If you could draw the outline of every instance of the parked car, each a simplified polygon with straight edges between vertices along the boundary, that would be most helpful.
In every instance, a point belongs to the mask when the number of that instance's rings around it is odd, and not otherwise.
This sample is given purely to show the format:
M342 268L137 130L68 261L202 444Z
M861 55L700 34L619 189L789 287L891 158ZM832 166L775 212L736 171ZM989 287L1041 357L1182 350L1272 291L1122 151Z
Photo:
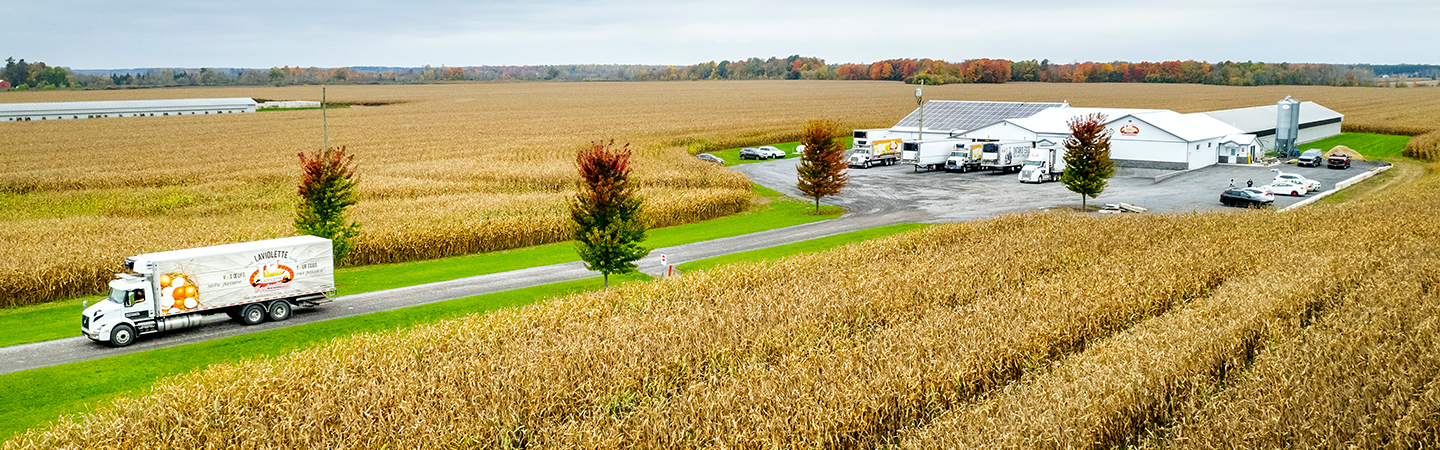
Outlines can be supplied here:
M700 153L696 155L697 159L704 161L723 165L725 161L722 159L709 153Z
M755 160L766 159L770 158L768 152L762 152L759 148L748 147L746 148L742 148L739 153L739 158L742 160L750 159Z
M758 148L763 154L767 154L771 158L780 159L786 157L784 151L772 146L762 146Z
M1333 169L1350 169L1351 161L1347 154L1341 153L1330 155L1327 162L1327 167Z
M1259 207L1263 207L1272 205L1274 201L1274 196L1263 190L1255 188L1234 188L1225 190L1221 195L1219 200L1223 205L1230 206Z
M1308 179L1302 175L1290 173L1285 173L1281 172L1277 169L1271 169L1277 173L1277 175L1272 181L1288 180L1295 181L1305 186L1308 192L1318 191L1321 187L1321 183L1319 181Z
M1310 149L1303 152L1297 159L1297 166L1319 167L1324 160L1323 151L1319 149Z
M1310 191L1304 185L1292 180L1279 180L1259 188L1273 195L1280 195L1301 196L1306 194Z

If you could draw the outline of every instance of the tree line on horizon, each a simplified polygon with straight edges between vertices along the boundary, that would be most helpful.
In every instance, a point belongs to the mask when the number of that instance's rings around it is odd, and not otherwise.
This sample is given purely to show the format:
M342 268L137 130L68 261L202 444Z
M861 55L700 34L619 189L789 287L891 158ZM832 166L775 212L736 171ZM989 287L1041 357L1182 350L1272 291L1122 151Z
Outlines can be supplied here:
M1044 60L975 59L956 62L930 59L893 59L864 64L827 64L824 59L794 55L782 58L711 61L684 66L598 64L576 65L389 68L356 68L278 67L267 69L210 68L171 68L78 72L40 62L29 63L9 57L0 78L16 89L107 89L141 87L208 86L275 86L321 84L422 84L462 81L688 81L711 80L878 80L933 85L963 83L1050 82L1083 83L1182 83L1245 86L1277 85L1378 86L1376 75L1436 78L1440 73L1440 65L1360 65L1182 61L1144 62L1087 62L1059 64Z

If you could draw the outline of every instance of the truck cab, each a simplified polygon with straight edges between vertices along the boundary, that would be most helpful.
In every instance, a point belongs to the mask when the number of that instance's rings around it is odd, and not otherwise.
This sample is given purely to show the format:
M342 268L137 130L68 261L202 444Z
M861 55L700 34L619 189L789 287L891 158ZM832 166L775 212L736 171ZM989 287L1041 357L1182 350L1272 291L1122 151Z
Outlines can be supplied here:
M82 333L93 340L108 342L117 346L129 345L138 334L155 330L154 296L150 285L145 278L126 274L109 283L110 291L106 299L87 307L82 314Z

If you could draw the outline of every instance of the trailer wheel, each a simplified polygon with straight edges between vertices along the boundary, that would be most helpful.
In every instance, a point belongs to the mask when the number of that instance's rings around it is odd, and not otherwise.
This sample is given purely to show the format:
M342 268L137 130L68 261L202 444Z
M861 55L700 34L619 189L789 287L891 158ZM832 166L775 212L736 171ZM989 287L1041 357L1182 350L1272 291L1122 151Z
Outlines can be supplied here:
M269 319L277 322L286 320L291 317L292 311L292 307L288 301L281 299L272 302L269 308Z
M109 342L111 346L116 348L129 346L134 343L135 337L135 332L134 328L127 324L119 324L111 331L111 338Z
M244 325L255 325L263 322L267 314L266 310L262 305L256 304L250 304L242 308L240 320Z

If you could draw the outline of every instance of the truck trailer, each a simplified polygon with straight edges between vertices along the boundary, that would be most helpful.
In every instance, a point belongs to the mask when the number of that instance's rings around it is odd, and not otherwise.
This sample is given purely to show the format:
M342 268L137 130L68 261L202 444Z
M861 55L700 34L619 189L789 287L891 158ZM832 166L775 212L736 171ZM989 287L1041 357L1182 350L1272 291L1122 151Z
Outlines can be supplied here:
M904 142L901 157L901 163L913 164L917 173L922 167L928 170L932 170L945 167L948 158L959 143L957 140L942 139L937 140Z
M1018 171L1034 147L1034 142L992 142L984 143L982 154L981 167L987 169L1008 173L1012 170Z
M853 130L853 147L849 152L849 165L867 168L876 165L892 165L899 160L902 140L899 135L893 134L887 129Z
M132 344L138 336L201 325L205 315L224 313L246 325L256 325L266 320L281 321L288 319L296 306L312 307L332 301L336 291L331 240L312 236L293 237L145 254L126 258L124 264L131 273L120 273L109 284L108 298L86 307L82 313L81 333L90 339L120 348Z
M1031 150L1021 170L1018 178L1022 182L1042 183L1046 181L1055 181L1059 179L1065 168L1064 156L1065 152L1063 147L1039 147Z

